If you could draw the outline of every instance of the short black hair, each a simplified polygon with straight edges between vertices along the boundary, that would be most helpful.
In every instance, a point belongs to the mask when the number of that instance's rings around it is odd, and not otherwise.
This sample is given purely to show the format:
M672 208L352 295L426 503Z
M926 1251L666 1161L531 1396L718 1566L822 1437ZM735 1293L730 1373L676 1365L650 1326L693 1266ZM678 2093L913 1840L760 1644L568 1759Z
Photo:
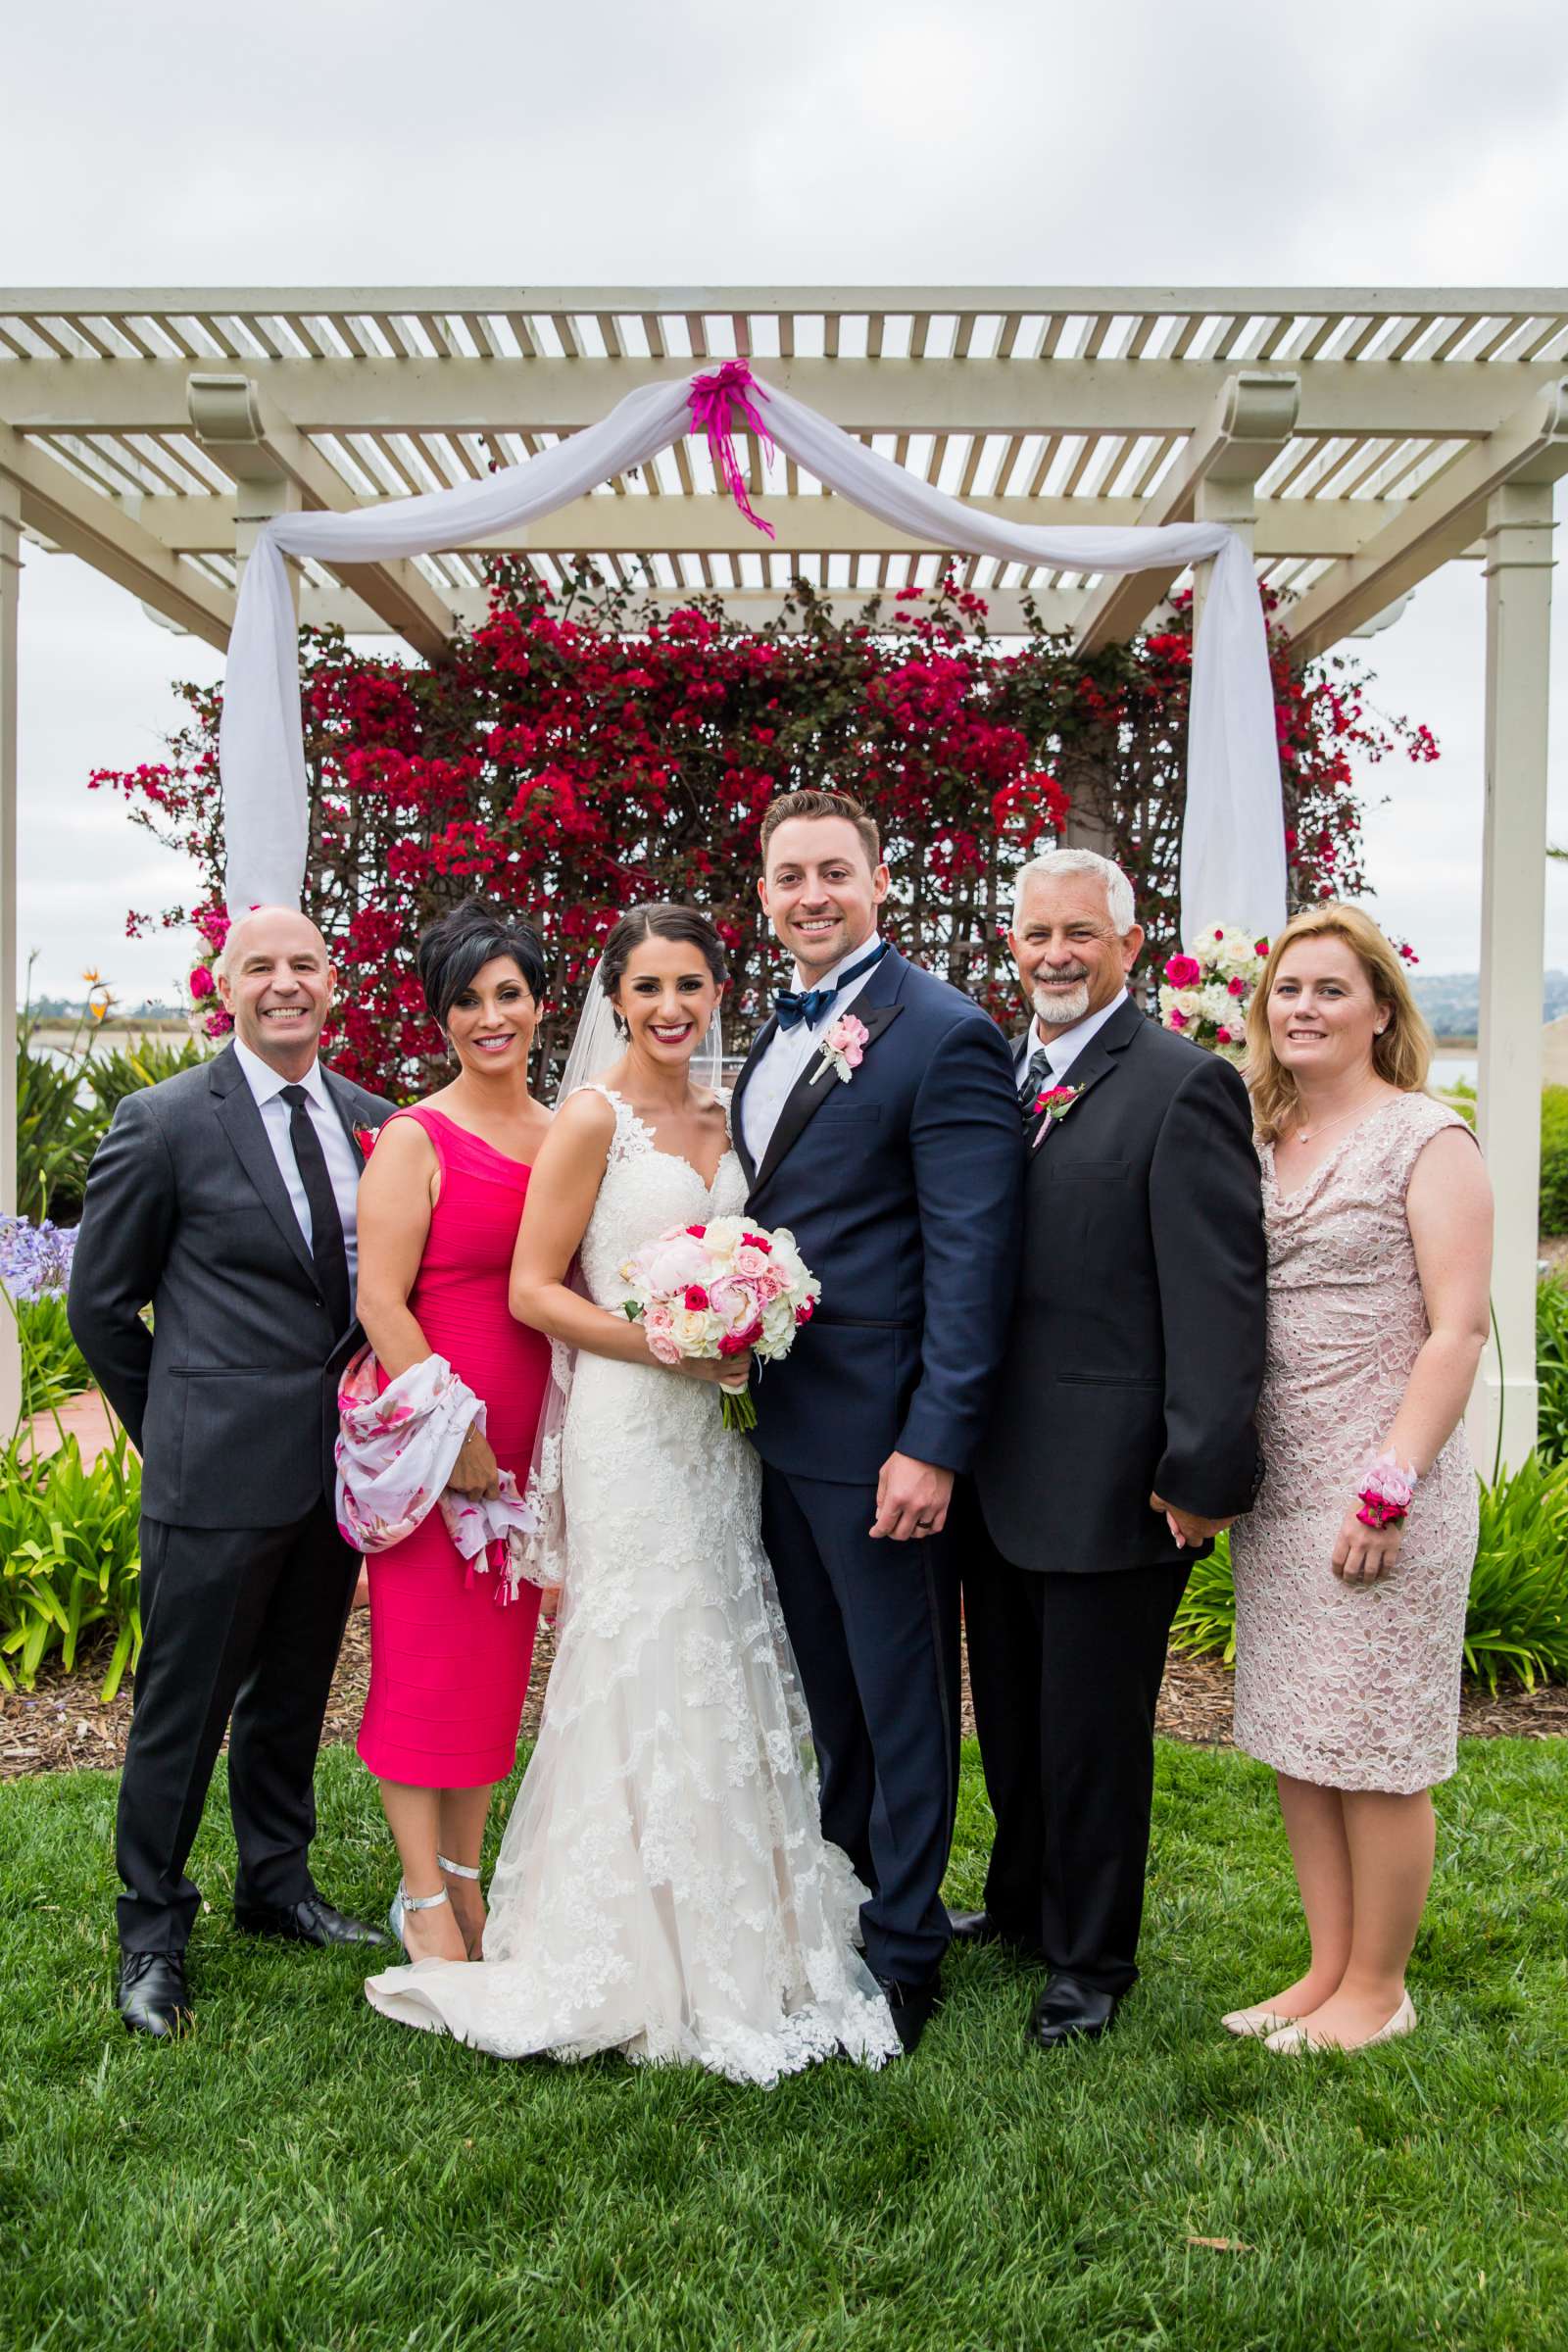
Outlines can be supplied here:
M606 998L613 998L635 948L651 938L669 940L695 948L702 956L716 986L723 987L728 975L722 942L710 921L695 907L674 903L656 903L627 911L616 921L606 940L600 969L600 984Z
M533 927L476 896L460 903L425 929L416 942L416 966L430 1015L444 1028L453 1004L468 988L485 964L501 956L513 958L535 999L544 995L546 976L544 951Z

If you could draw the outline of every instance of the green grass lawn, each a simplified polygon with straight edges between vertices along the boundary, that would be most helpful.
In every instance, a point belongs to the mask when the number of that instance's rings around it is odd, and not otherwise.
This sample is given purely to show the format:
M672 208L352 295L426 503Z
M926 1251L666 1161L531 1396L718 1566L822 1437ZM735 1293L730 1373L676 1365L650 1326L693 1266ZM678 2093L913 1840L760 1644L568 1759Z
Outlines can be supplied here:
M996 1954L969 1954L950 1965L951 1996L915 2059L873 2078L831 2065L765 2094L685 2073L503 2064L374 2019L357 1992L364 1962L242 1939L224 1909L233 1854L215 1803L195 1863L211 1905L192 1949L200 2032L177 2048L131 2041L111 2013L113 1778L85 1771L0 1789L0 2345L22 2347L566 2348L1050 2352L1060 2346L1295 2349L1568 2346L1568 1758L1555 1743L1476 1742L1441 1796L1440 1878L1411 1981L1424 2022L1416 2037L1359 2058L1289 2063L1223 2035L1217 2015L1295 1974L1300 1959L1286 1854L1267 1774L1235 1756L1162 1745L1144 1983L1105 2043L1047 2060L1021 2046L1030 1980ZM351 1752L323 1758L318 1878L334 1900L378 1915L392 1876L370 1786ZM950 1894L978 1899L990 1820L972 1753Z

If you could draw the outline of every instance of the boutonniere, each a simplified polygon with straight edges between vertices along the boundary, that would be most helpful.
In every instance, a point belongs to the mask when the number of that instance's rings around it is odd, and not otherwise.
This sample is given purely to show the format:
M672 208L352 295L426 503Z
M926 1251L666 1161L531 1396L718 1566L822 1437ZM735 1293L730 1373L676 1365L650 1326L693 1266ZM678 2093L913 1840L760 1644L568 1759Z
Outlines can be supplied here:
M1046 1089L1037 1096L1032 1106L1032 1115L1039 1116L1041 1123L1036 1134L1032 1148L1037 1149L1048 1133L1064 1118L1084 1090L1082 1086L1062 1085Z
M822 1038L820 1048L821 1057L808 1083L813 1085L832 1069L841 1082L848 1083L854 1070L859 1066L870 1032L854 1014L846 1014L831 1025Z
M378 1139L379 1129L356 1126L353 1130L354 1139L364 1159L368 1159Z

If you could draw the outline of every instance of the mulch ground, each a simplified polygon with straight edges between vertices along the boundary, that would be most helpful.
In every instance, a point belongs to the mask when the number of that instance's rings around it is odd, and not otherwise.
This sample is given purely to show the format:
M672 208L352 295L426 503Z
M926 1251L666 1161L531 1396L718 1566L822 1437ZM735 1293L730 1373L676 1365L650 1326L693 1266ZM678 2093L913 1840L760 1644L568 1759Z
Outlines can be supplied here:
M0 1693L0 1781L82 1765L119 1767L130 1720L129 1682L108 1705L98 1695L109 1656L106 1650L81 1663L74 1674L45 1670L32 1695ZM1191 1744L1230 1746L1232 1675L1219 1662L1171 1655L1156 1719L1160 1733ZM1459 1730L1470 1737L1568 1738L1568 1686L1544 1686L1532 1692L1504 1688L1494 1698L1482 1685L1464 1687ZM368 1620L363 1609L350 1617L324 1729L324 1743L354 1742L368 1676ZM523 1729L525 1739L535 1735L554 1647L550 1628L541 1626ZM965 1671L962 1694L964 1736L973 1737L974 1723Z

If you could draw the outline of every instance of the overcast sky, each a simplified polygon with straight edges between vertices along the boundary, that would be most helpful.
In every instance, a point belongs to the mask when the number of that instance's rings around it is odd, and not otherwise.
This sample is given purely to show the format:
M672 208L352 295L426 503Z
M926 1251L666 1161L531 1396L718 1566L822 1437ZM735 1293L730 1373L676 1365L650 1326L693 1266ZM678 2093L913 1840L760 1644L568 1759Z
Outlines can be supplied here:
M1481 15L1454 0L1324 0L1307 18L1245 1L1095 7L823 0L748 11L729 0L582 0L574 7L276 0L261 15L143 0L133 9L14 12L7 33L8 128L0 149L0 277L19 285L928 282L1548 286L1568 278L1568 52L1555 0L1497 0ZM122 913L187 897L189 877L84 786L90 768L150 759L177 714L171 680L220 674L218 655L152 625L131 599L70 559L30 555L22 591L21 947L38 949L37 986L72 991L93 963L128 997L170 988L185 959L169 938L126 944ZM1474 968L1477 954L1485 598L1478 568L1455 565L1423 588L1399 623L1363 650L1380 674L1376 699L1432 724L1445 750L1438 767L1380 769L1368 836L1379 911L1434 970ZM1568 839L1568 589L1560 585L1554 637L1553 818ZM1547 962L1568 967L1568 866L1549 874Z

